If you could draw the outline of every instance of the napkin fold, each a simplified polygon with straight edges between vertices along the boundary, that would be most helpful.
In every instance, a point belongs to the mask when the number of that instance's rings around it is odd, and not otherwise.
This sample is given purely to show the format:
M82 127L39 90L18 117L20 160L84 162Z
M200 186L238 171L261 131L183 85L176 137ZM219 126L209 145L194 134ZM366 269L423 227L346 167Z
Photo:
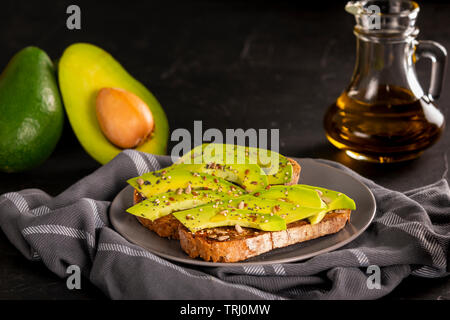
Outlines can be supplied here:
M376 217L367 230L355 240L340 249L314 257L306 261L291 263L255 266L197 267L172 262L157 256L129 242L112 228L108 215L109 205L119 191L126 187L126 179L168 166L172 163L169 156L157 156L132 150L125 150L110 162L76 183L54 198L39 189L29 189L0 195L0 227L11 242L27 258L43 264L54 273L63 278L68 276L67 267L77 265L84 276L112 299L375 299L388 294L408 275L431 278L449 276L450 218L450 190L445 178L433 184L405 192L399 192L387 189L335 162L317 159L318 161L345 171L365 184L375 195L377 206ZM374 282L377 267L380 271L380 286Z

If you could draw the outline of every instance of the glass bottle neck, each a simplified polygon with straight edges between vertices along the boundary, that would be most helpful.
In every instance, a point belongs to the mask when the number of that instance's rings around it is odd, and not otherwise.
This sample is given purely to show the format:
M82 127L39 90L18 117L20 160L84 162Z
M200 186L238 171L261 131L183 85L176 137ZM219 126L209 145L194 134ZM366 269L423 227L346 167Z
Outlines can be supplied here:
M356 61L353 76L349 87L346 93L352 98L368 104L379 102L380 97L380 93L395 87L404 91L411 91L411 99L417 99L423 97L423 91L418 83L414 63L414 58L415 40L413 36L395 40L382 38L368 38L355 32L357 41L356 50Z

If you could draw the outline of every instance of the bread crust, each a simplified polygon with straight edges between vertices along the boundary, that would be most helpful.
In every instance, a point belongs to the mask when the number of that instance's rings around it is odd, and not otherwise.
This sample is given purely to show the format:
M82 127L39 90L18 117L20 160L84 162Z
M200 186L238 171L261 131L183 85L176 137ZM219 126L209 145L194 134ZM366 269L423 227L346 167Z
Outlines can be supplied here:
M180 224L179 231L180 244L183 250L192 258L201 258L206 261L219 262L238 262L261 254L275 249L310 240L340 231L346 224L350 217L351 210L337 210L333 212L328 213L320 223L312 225L303 220L289 224L287 230L272 232L254 231L250 234L236 238L232 236L228 239L224 241L220 241L210 238L206 232L201 231L193 233ZM232 230L227 230L228 234L232 235Z
M164 216L153 221L145 218L136 216L139 222L145 227L155 232L161 237L165 237L173 239L179 239L178 227L182 224L171 214ZM134 204L141 202L144 198L140 193L134 190Z

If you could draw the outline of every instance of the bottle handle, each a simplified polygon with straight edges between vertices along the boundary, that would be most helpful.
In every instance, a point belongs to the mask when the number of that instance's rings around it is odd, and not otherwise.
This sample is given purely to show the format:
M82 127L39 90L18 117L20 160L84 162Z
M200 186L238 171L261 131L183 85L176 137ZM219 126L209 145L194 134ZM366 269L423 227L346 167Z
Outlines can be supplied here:
M447 56L447 52L445 48L440 44L436 42L427 40L416 41L415 54L416 60L419 60L421 58L426 58L430 59L432 63L431 70L431 77L430 84L428 92L428 97L433 100L437 100L440 96L443 85L446 67Z

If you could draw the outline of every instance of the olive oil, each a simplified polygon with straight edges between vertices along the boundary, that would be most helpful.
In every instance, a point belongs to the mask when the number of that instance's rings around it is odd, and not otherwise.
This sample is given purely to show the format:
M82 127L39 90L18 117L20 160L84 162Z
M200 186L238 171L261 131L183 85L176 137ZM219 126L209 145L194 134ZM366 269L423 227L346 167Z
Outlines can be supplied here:
M334 104L329 107L324 118L324 125L328 141L355 159L381 163L407 160L419 157L429 147L437 141L442 134L445 124L444 116L434 104L439 97L443 86L447 54L443 46L433 41L417 40L419 29L415 26L420 8L416 2L407 0L395 1L365 0L367 1L349 1L346 6L346 11L353 15L356 23L352 31L356 37L356 54L355 67L350 83ZM428 90L423 90L416 73L416 61L424 58L431 59L431 76ZM380 10L379 14L374 14L374 8Z
M444 128L444 116L426 96L418 100L410 90L399 87L387 85L379 85L375 95L371 94L375 98L373 103L367 103L354 98L350 97L347 91L342 94L334 104L330 106L324 118L324 126L328 140L339 149L345 150L348 155L356 159L382 163L409 160L420 156L424 150L436 142L439 138ZM359 92L357 97L364 97L365 92Z

